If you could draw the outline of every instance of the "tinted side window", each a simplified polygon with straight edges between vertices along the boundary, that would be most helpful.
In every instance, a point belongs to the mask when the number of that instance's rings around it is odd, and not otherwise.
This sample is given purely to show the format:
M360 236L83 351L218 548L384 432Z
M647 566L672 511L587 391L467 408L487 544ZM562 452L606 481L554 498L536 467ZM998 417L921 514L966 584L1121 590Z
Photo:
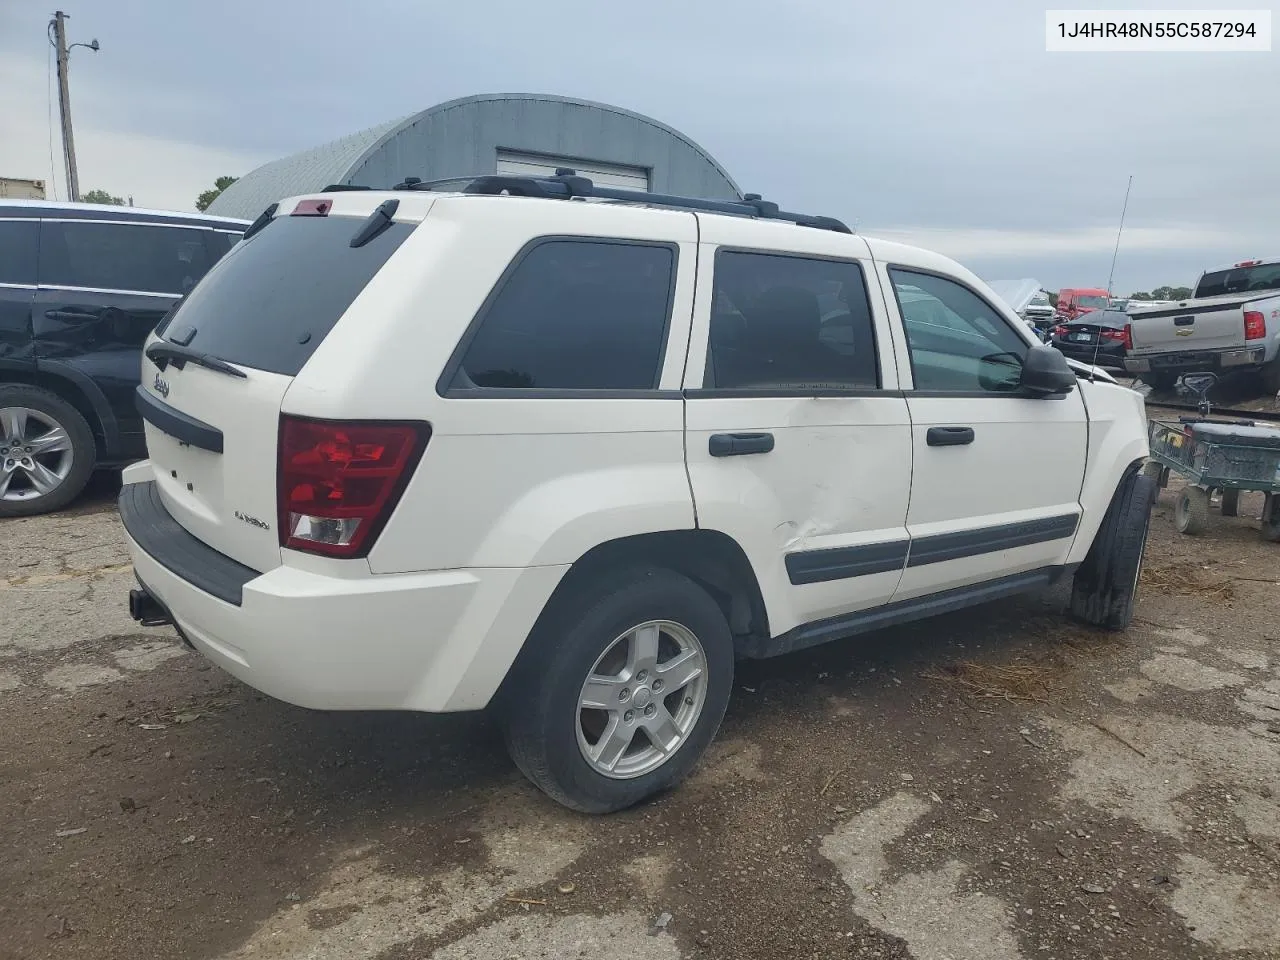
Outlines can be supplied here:
M980 392L1008 392L1017 389L1023 360L1029 348L1027 342L1014 331L998 312L972 291L956 281L892 267L889 272L903 320L909 347L916 390Z
M47 221L43 224L40 248L40 284L182 295L190 291L208 269L210 260L201 229L144 225L114 222L69 222Z
M0 221L0 283L35 285L37 281L36 267L38 226L35 220Z
M205 234L210 248L212 261L216 262L217 259L226 254L241 237L237 234L211 230Z
M786 388L809 389L821 386L878 388L879 376L873 325L863 272L857 263L773 254L721 251L716 256L706 386L724 388Z
M619 242L557 240L538 243L520 259L490 303L463 358L461 371L475 386L497 388L632 390L656 388L660 375L676 265L676 250L666 245ZM460 377L454 385L467 384Z

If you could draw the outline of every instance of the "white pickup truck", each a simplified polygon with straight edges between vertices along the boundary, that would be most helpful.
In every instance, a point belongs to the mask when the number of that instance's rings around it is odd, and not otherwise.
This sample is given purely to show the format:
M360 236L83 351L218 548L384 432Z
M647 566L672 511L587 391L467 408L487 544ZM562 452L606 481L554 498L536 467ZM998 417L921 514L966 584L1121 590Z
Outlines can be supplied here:
M1169 307L1147 310L1130 306L1130 346L1125 360L1126 369L1157 389L1170 389L1180 375L1193 372L1220 372L1253 369L1262 373L1265 389L1272 393L1280 391L1280 259L1245 261L1204 273L1196 284L1192 298Z

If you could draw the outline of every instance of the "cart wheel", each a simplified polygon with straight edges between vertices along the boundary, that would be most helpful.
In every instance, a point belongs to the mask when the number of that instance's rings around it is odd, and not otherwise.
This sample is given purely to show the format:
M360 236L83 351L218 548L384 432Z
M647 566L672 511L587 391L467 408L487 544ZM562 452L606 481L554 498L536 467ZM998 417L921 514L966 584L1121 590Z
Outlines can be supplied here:
M1263 538L1271 542L1280 542L1280 495L1273 493L1267 493L1262 518L1261 531Z
M1195 535L1202 533L1208 527L1209 509L1209 494L1204 488L1196 486L1188 486L1180 493L1175 506L1175 524L1180 534Z
M1231 488L1222 490L1221 515L1225 517L1236 517L1238 514L1238 507L1240 490L1236 488Z

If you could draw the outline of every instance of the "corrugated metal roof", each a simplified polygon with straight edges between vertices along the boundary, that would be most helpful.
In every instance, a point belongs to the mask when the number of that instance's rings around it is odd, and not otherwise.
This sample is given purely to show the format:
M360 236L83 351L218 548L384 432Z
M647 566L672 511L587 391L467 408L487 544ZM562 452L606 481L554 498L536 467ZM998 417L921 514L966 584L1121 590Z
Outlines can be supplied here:
M699 175L725 187L736 198L742 193L720 164L699 145L680 132L649 117L611 105L557 95L516 93L512 94L482 94L456 99L269 163L246 174L216 199L207 212L217 215L254 218L271 203L288 196L316 191L331 183L369 182L364 174L374 173L372 185L387 187L391 183L385 179L398 156L400 140L413 139L414 131L426 131L436 119L462 115L466 108L481 108L484 104L506 101L516 104L552 104L567 108L587 108L598 116L615 118L652 131L650 136L668 137L684 146L687 156L696 156L703 172ZM580 136L600 135L607 127L599 122L578 123L572 132ZM450 170L443 175L456 176L479 171L472 159L465 169ZM430 170L414 166L411 174L429 178ZM518 148L527 144L502 142L499 147ZM474 138L475 130L469 126L463 135ZM717 188L709 195L720 196L723 188ZM372 163L378 170L363 170ZM668 156L659 146L659 156Z
M272 203L291 195L313 191L345 179L353 166L373 147L387 135L412 118L402 117L351 134L334 141L267 163L242 177L219 195L206 211L212 215L253 219Z

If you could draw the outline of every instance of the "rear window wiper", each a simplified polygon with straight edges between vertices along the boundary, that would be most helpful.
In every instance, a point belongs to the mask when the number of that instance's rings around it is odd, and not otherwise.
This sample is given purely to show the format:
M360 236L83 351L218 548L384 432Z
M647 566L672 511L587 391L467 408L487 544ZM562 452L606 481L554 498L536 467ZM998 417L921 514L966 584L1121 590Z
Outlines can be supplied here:
M247 378L247 374L229 363L192 348L162 341L154 343L145 350L145 355L163 370L169 361L173 363L180 371L187 362L239 378Z

